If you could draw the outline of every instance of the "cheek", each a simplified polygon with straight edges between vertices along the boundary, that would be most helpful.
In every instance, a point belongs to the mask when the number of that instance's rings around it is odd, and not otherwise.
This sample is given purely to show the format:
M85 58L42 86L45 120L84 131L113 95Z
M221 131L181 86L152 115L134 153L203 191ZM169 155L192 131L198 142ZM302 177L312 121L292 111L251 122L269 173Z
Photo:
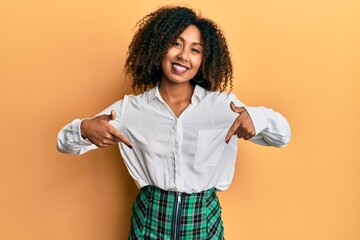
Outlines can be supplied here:
M162 69L166 68L167 66L168 58L165 54L160 61L160 65Z
M173 54L171 50L171 47L162 57L160 61L160 65L163 66L167 65L166 64L169 60Z
M164 58L162 58L160 62L160 66L163 70L165 64L164 63Z
M194 60L194 65L193 66L197 69L199 69L201 65L202 61L202 56L197 58Z

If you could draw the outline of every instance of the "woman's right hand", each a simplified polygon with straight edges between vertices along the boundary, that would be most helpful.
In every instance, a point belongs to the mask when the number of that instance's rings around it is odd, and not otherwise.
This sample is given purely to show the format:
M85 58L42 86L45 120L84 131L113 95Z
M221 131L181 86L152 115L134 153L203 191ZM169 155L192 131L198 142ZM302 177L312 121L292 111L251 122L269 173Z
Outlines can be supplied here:
M90 140L95 145L102 148L110 146L121 142L125 144L132 149L132 144L128 138L127 138L119 131L108 122L116 118L116 113L113 109L110 114L106 114L95 117L91 119L86 119L82 121L81 126L81 135L84 139L86 138Z

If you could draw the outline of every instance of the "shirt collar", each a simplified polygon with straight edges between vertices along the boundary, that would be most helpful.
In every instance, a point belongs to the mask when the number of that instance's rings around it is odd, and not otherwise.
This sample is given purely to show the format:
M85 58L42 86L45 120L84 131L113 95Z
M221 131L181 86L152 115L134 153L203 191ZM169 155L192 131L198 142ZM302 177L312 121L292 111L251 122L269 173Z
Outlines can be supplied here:
M194 101L198 101L199 102L204 98L206 94L206 90L200 86L199 85L195 85L194 91L191 99L191 103L194 103ZM164 102L164 101L160 94L159 90L159 86L157 85L147 92L147 102L149 103L156 98L160 99L159 100L159 101Z

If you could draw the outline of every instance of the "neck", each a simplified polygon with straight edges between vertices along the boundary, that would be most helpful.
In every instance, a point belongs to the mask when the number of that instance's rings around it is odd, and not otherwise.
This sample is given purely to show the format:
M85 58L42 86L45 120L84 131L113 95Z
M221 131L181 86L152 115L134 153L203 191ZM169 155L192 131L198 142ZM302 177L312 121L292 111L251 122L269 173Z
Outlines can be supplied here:
M179 84L177 83L173 83L165 81L160 82L159 90L160 94L162 97L167 103L172 102L190 102L194 90L194 86L188 82Z

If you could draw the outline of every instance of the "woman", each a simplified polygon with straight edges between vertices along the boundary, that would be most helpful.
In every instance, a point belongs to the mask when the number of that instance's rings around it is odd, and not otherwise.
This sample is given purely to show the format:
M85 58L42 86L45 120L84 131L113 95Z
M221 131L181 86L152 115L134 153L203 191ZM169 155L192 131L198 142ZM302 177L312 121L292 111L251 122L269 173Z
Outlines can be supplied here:
M225 191L229 186L233 178L237 147L237 140L233 135L258 144L279 147L286 146L290 139L290 128L285 118L280 114L264 107L246 107L232 94L224 92L228 86L232 89L232 66L225 38L215 23L199 16L190 9L182 7L163 7L144 17L138 24L138 28L130 45L125 66L127 74L131 75L134 89L144 90L143 94L126 96L103 111L92 119L77 119L63 128L58 135L58 148L62 153L81 154L93 149L118 144L123 158L129 172L140 190L134 203L129 239L223 239L223 227L221 217L221 208L216 194L216 190Z

